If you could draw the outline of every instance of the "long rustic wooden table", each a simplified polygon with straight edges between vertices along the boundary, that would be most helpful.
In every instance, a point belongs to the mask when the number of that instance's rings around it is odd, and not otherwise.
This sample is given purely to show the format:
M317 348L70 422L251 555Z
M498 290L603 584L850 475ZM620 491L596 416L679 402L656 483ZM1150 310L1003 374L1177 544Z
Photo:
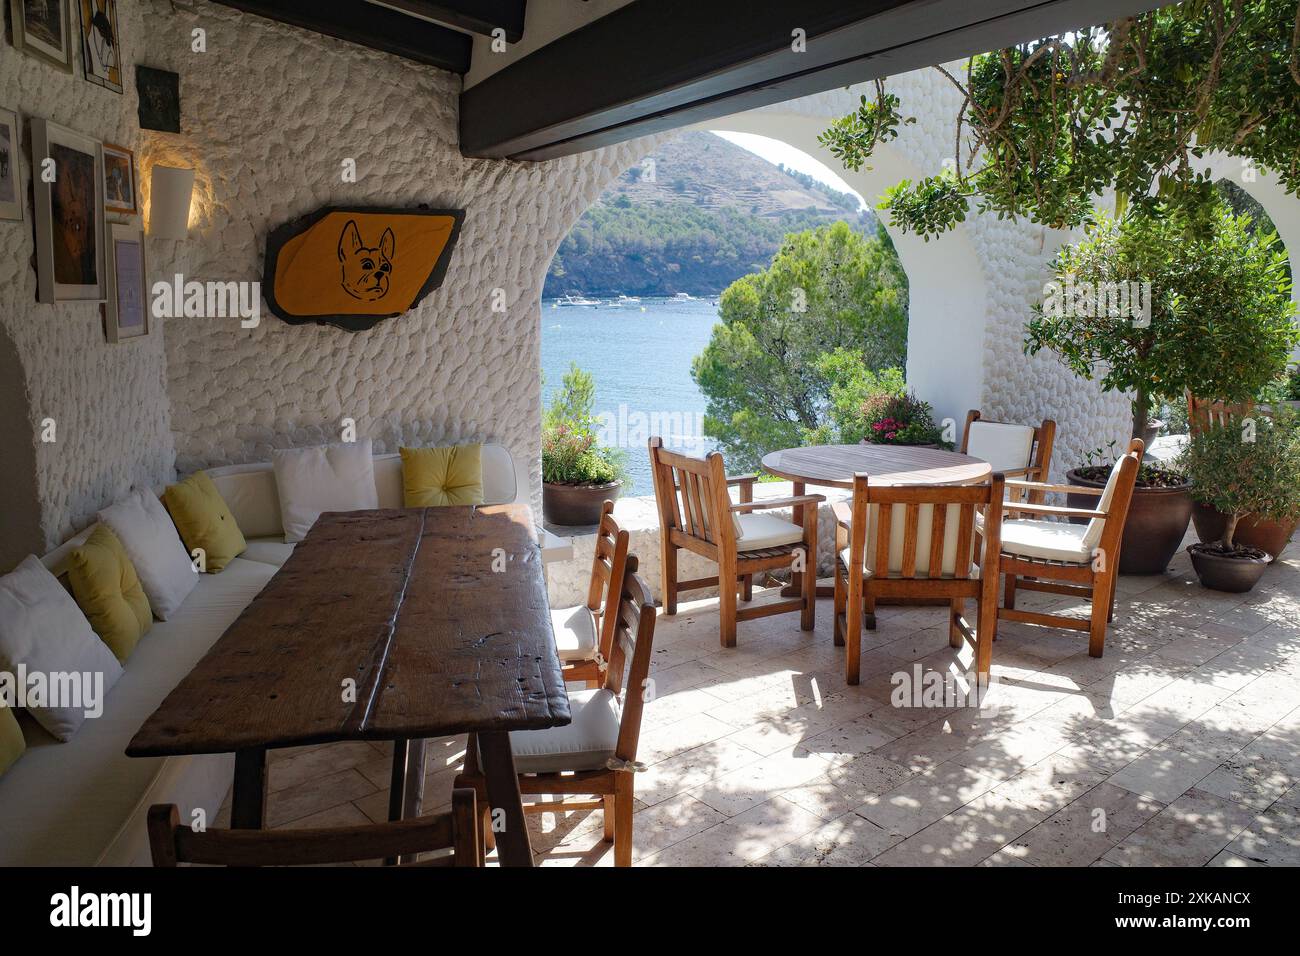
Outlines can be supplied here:
M792 482L792 495L804 495L806 484L851 490L855 473L867 473L874 483L894 485L952 485L973 484L988 480L992 474L992 467L983 460L959 453L917 446L859 444L809 446L773 451L762 458L762 469L776 476ZM783 594L799 594L799 576L792 575L792 584L783 590ZM817 597L833 597L834 587L818 586ZM799 524L802 516L796 508L793 520Z
M231 826L257 829L264 825L267 749L346 740L394 740L390 819L418 815L422 793L424 739L470 732L478 734L490 805L505 812L497 843L503 865L533 865L508 733L568 724L570 711L555 647L536 534L527 505L324 513L274 577L139 730L125 752L136 757L235 752Z

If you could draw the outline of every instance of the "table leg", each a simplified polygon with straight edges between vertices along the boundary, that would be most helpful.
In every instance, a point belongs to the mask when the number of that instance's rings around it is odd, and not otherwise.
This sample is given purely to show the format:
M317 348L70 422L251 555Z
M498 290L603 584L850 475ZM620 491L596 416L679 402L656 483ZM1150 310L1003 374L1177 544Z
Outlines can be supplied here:
M503 866L533 867L533 858L508 733L499 731L478 733L480 757L485 778L489 807L494 811L499 809L504 812L504 830L495 834L498 855ZM494 814L489 813L490 822Z
M265 825L265 810L267 790L266 747L253 747L236 751L232 796L231 825L232 829L263 829Z
M417 818L421 813L424 779L425 739L398 738L394 740L394 750L389 793L389 821ZM390 858L385 860L385 865L394 865L401 862L410 862L410 858Z
M802 594L802 572L791 572L791 583L781 590L781 596L796 597ZM791 521L799 527L803 527L803 509L795 506L792 510ZM792 496L796 497L804 495L806 491L805 482L792 482Z

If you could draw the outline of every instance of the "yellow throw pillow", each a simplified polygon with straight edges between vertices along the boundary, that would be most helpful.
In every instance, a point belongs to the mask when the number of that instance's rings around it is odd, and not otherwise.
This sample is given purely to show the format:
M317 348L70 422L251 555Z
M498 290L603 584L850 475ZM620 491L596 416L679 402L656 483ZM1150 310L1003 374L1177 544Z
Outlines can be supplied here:
M12 710L0 702L0 775L4 774L7 769L18 759L25 750L25 739L20 726Z
M199 471L184 480L167 488L162 497L162 501L170 514L188 553L193 556L195 549L204 549L205 572L215 573L224 569L230 561L246 550L246 541L236 521L215 485L205 472Z
M480 444L470 444L443 448L400 448L402 463L404 498L405 508L418 507L460 505L479 505L483 503L483 492Z
M152 612L134 567L117 537L107 525L99 524L84 543L72 551L68 561L68 576L76 602L95 631L121 663L125 662L140 639L152 626Z

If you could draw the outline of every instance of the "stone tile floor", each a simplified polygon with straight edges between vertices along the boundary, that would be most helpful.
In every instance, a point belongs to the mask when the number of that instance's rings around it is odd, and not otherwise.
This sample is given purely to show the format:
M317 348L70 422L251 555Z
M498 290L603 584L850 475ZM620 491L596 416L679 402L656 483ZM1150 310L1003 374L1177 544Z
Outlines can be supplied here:
M891 703L894 674L965 674L970 651L949 649L943 608L882 608L875 632L864 632L863 680L856 688L843 683L843 650L831 644L831 601L819 601L816 632L803 633L789 613L741 624L736 649L718 646L716 600L699 601L658 622L654 656L655 700L646 708L639 757L648 767L636 779L635 863L648 866L717 865L1097 865L1300 865L1300 558L1282 558L1250 595L1225 595L1200 588L1183 553L1164 576L1121 578L1115 618L1101 660L1086 656L1086 635L1003 623L993 654L994 687L980 708L954 701ZM327 826L383 820L387 809L388 751L378 744L346 743L279 752L270 767L270 825ZM530 816L535 857L542 866L612 865L612 846L603 842L600 811ZM459 738L430 741L425 806L430 813L446 806L464 745ZM1023 607L1070 608L1073 599L1022 593Z

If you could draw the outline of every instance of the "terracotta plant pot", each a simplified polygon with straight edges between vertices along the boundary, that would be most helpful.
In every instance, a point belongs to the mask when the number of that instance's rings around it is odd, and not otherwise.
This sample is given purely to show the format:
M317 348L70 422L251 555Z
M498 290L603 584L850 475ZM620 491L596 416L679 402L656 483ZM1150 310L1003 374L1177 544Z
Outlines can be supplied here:
M1289 542L1300 520L1295 518L1279 523L1248 515L1238 522L1234 538L1238 546L1255 548L1270 554L1270 563L1276 561ZM1193 510L1193 521L1199 540L1203 543L1214 543L1220 539L1227 523L1227 516L1210 505L1195 503Z
M621 491L621 481L606 484L594 485L575 485L543 483L543 504L544 520L549 524L568 527L592 526L599 523L603 504L607 500L617 500Z
M1177 486L1152 488L1135 487L1131 501L1120 551L1119 570L1121 574L1146 575L1164 573L1180 547L1190 523L1193 503L1190 494L1190 481ZM1072 494L1067 496L1067 507L1092 510L1096 508L1098 500L1095 496ZM1082 478L1076 470L1067 473L1067 483L1091 487L1104 487L1105 482ZM1082 523L1087 519L1071 519Z
M1217 553L1211 545L1198 544L1187 547L1194 568L1203 586L1211 589L1233 593L1249 592L1258 582L1267 568L1270 555L1257 549L1250 549L1256 553L1243 555Z

